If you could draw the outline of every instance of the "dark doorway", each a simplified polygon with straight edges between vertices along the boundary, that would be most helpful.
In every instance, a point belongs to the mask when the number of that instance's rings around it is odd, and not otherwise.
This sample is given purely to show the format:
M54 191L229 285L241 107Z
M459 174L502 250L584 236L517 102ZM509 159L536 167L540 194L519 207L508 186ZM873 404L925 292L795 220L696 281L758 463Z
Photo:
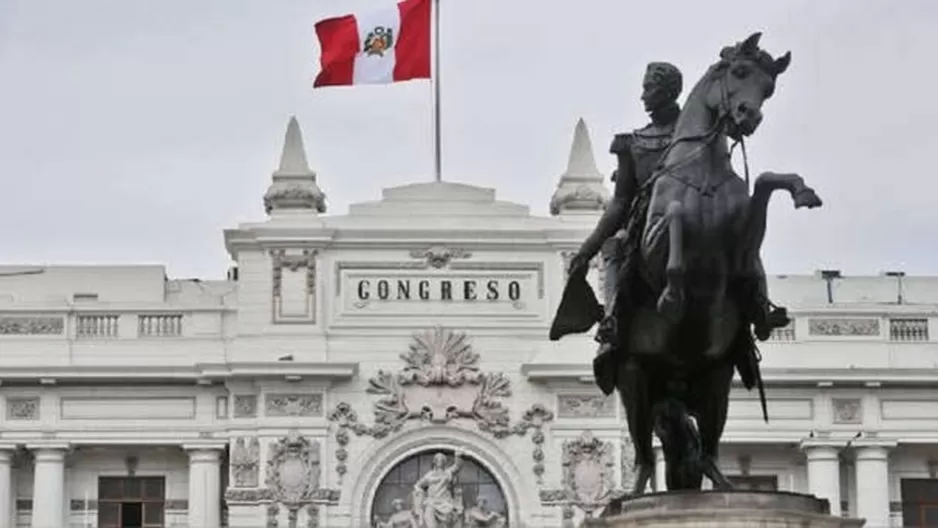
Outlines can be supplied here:
M903 527L914 528L921 528L938 526L938 479L901 479L900 483L902 504Z
M98 528L164 528L165 484L165 477L99 477L99 487Z
M120 520L122 528L143 528L143 504L139 502L122 502L120 505Z

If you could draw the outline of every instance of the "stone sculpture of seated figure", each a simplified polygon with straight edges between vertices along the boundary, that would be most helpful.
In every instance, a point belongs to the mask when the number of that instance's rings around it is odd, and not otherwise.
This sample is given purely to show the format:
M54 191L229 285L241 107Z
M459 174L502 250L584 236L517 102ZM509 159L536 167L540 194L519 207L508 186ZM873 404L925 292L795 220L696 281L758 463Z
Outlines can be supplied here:
M487 505L487 500L483 497L478 497L475 505L467 510L465 514L465 528L504 528L505 524L505 520L504 516L489 509Z
M393 512L388 518L386 522L376 518L374 524L374 528L420 528L414 513L410 510L405 508L405 501L399 498L392 501Z

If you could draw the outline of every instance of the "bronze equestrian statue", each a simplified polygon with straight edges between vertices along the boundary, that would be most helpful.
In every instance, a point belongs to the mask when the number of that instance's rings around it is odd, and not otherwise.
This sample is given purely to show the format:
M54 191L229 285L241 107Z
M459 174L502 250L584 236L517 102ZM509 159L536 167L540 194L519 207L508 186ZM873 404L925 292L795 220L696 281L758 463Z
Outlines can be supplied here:
M726 421L730 388L735 369L748 390L758 385L765 409L755 339L767 340L772 329L789 323L786 312L768 301L765 275L759 254L765 232L768 201L774 190L786 190L792 197L796 208L821 206L821 201L797 174L761 173L749 194L749 182L733 172L727 138L739 142L756 131L762 119L762 105L774 94L776 80L789 66L790 52L775 60L759 47L759 32L721 51L720 60L711 66L692 90L674 126L672 137L650 174L641 174L634 160L626 160L626 171L634 167L631 195L619 190L624 165L619 166L616 197L607 214L616 214L618 200L630 201L615 302L607 308L597 338L603 344L593 367L599 387L608 394L613 383L625 404L639 472L633 493L642 493L654 473L652 432L660 437L666 458L667 489L700 489L704 475L719 489L732 487L717 467L719 441ZM584 327L577 319L577 294L566 291L551 330L551 340ZM584 282L586 264L596 242L588 240L580 254L572 260L567 291ZM602 221L591 239L609 235ZM596 311L579 302L582 312L594 317Z

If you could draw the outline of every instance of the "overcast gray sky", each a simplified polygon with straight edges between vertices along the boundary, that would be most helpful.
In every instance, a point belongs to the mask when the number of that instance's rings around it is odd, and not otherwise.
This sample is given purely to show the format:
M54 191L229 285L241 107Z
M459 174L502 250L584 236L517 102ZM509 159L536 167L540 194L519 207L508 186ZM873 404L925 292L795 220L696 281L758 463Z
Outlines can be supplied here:
M365 9L388 0L0 0L0 261L7 263L164 263L173 277L222 277L227 265L221 229L264 218L261 199L276 165L288 116L296 113L305 134L310 160L329 199L330 213L344 213L349 203L377 199L383 187L431 179L430 90L428 82L311 90L311 81L318 69L318 46L311 26L322 17ZM764 255L769 273L808 273L823 267L838 267L849 275L899 268L915 274L938 274L935 172L938 75L934 72L938 3L933 0L874 1L840 0L739 0L626 2L621 0L442 0L444 179L498 188L499 198L529 204L537 214L546 214L548 201L564 165L576 118L587 119L601 170L610 172L614 161L606 152L611 135L646 122L638 99L643 66L650 60L671 60L683 70L688 89L725 46L763 29L763 46L775 55L792 50L792 65L780 80L760 131L748 142L751 170L797 171L816 187L826 204L821 210L795 212L782 196L773 205Z

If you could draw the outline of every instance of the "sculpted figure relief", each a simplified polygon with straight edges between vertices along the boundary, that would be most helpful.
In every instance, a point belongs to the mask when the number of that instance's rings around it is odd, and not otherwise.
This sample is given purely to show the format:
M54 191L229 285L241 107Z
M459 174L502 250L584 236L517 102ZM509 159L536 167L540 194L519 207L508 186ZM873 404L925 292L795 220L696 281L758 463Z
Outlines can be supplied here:
M457 499L454 487L457 474L461 466L461 453L456 451L453 463L447 466L447 456L442 453L437 453L433 458L432 468L420 478L413 488L413 502L420 528L454 528L462 514L463 506Z
M504 516L489 509L487 504L487 500L483 497L478 497L475 505L467 510L465 516L465 528L503 528L505 524L505 520Z
M392 501L393 512L388 518L387 522L376 519L374 523L374 528L421 528L413 511L409 510L405 508L405 501L399 498Z
M659 435L665 454L668 489L700 489L705 475L719 488L732 487L717 467L718 444L726 421L731 381L736 370L748 390L758 386L767 420L755 340L766 340L773 329L788 324L787 312L769 301L760 252L765 233L768 202L775 190L786 190L797 208L821 206L819 196L796 174L762 173L755 181L750 195L748 168L745 180L733 171L728 138L739 144L755 132L763 119L762 106L775 92L777 78L789 67L790 53L775 59L759 47L760 33L725 48L689 94L682 110L675 103L681 85L678 71L672 66L650 64L642 97L652 115L652 125L626 136L617 136L612 149L619 157L615 197L597 227L570 264L568 286L552 327L551 339L584 327L584 317L595 317L595 296L583 289L587 263L607 239L624 226L615 292L607 304L597 337L602 346L593 366L598 386L607 394L617 388L627 412L630 433L635 447L638 473L633 493L642 493L654 472L652 433ZM554 328L571 329L558 334Z

